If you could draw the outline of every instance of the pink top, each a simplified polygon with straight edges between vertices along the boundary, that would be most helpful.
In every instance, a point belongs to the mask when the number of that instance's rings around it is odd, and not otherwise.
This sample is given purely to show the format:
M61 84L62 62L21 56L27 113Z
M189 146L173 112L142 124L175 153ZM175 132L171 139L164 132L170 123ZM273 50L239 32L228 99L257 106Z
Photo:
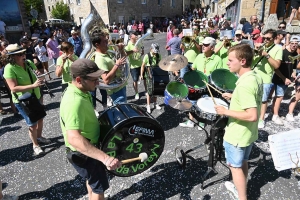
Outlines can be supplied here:
M47 50L49 59L56 58L60 57L59 56L59 49L56 47L58 47L58 43L57 40L49 38L46 43L47 47Z
M167 34L167 44L169 40L174 37L172 30L171 32L170 30ZM170 46L169 48L166 49L169 50L170 50Z
M144 27L144 24L143 23L139 23L138 28L139 31L143 31Z

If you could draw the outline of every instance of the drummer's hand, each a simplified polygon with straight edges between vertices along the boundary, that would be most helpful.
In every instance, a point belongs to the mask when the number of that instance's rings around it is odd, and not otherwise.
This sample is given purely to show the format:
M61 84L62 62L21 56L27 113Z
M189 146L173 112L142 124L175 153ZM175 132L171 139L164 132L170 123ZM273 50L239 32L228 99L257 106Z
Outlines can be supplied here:
M225 115L225 114L227 110L224 106L216 105L214 106L217 113L217 114L221 115Z
M231 93L223 93L222 96L224 99L229 100L231 99L232 95Z
M114 170L122 166L122 163L116 158L110 156L105 160L104 164L107 168L109 170Z

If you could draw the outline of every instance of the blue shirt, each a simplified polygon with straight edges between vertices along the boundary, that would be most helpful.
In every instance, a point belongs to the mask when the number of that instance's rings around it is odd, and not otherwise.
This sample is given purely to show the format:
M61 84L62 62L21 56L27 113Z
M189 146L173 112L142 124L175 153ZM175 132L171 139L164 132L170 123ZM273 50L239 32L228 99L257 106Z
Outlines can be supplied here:
M243 33L247 34L248 32L250 35L253 31L253 29L250 23L249 22L245 22L242 29Z
M182 54L182 51L180 47L181 42L181 38L177 37L179 36L175 36L169 40L167 44L167 46L169 46L171 51L171 55L176 54Z
M83 49L83 44L81 38L77 37L75 39L72 37L71 36L68 40L68 42L72 43L74 47L74 51L75 55L77 55L79 57Z

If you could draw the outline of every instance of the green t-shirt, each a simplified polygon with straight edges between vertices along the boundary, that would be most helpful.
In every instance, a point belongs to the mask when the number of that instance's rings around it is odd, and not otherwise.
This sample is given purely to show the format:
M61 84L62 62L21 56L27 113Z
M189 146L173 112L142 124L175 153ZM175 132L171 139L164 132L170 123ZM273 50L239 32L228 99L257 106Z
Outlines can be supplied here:
M128 57L130 64L130 68L137 68L141 67L142 63L142 57L141 52L135 52L137 53L133 52L135 53L130 54ZM130 40L125 48L125 51L131 51L135 48L135 44L133 44Z
M192 69L195 70L195 69L202 72L208 76L209 75L216 69L221 69L222 67L222 60L218 55L214 54L210 57L208 58L203 54L205 53L200 53L196 58L192 66Z
M70 59L66 59L66 60L63 67L62 80L63 85L64 83L68 83L72 82L72 78L70 72L70 68L72 63L73 63ZM57 65L60 66L63 64L63 60L61 55L57 60ZM78 58L75 54L73 55L75 60L79 59Z
M220 51L216 54L221 57L222 61L223 69L228 69L229 71L229 68L227 64L228 60L228 48L227 50L224 46L219 50ZM222 44L222 41L221 41L219 42L218 42L215 48L215 49L219 48ZM233 41L229 42L231 43L231 46L233 46L237 44L237 42Z
M262 62L258 63L255 69L256 72L262 77L263 81L264 84L271 83L272 83L272 79L274 72L274 68L269 64L268 60L264 57L261 61ZM282 60L283 51L281 46L279 45L275 45L268 53L273 59L278 60ZM257 56L254 58L254 62L252 63L253 67L258 61L260 57L261 56ZM267 48L265 46L264 51L266 51L271 47Z
M196 46L197 45L191 45L191 47L187 48L184 49L184 53L185 51L184 55L188 60L189 63L194 63L195 60L198 54L200 53ZM200 44L199 40L201 39L199 37L195 37L197 38L195 39L197 44Z
M75 86L73 84L69 84L68 88L65 91L61 100L60 107L60 124L62 131L63 137L64 135L65 146L69 148L74 151L77 150L69 144L66 132L68 130L80 130L82 136L88 139L93 144L97 144L99 139L100 133L100 128L98 120L95 114L94 109L92 102L92 98L89 92L85 93L80 90Z
M25 71L21 66L9 64L8 63L5 67L4 72L4 78L7 79L13 79L17 81L17 85L22 86L30 85L34 83L37 79L36 77L26 64L25 63L26 69ZM34 92L34 93L39 100L41 96L39 87L36 87L36 88L21 92L16 92L17 96L19 97L25 93L28 92L32 93L33 90ZM33 62L29 60L25 61L28 62L30 64L31 68L35 70L37 69ZM19 102L15 97L11 91L12 97L12 99L14 103L18 103ZM32 78L32 82L31 83L30 77L28 73L28 70L30 73Z
M103 54L99 52L95 52L95 62L99 68L107 72L109 72L114 66L114 61L110 58L108 54ZM114 89L109 90L108 88L107 92L109 96L110 95L118 91L124 87L125 87L127 83L126 83L122 86L118 87ZM118 69L117 68L116 77L120 77L122 72L120 71L122 70Z
M253 71L249 71L241 76L236 83L236 87L232 95L230 106L230 110L237 111L243 111L249 108L257 108L257 118L259 118L260 114L262 100L263 88L263 81L261 77L257 73ZM258 139L258 120L255 122L250 122L239 120L229 117L229 118L224 137L225 141L235 146L246 147Z
M150 55L152 58L152 65L153 67L158 66L157 58L154 54L150 53ZM143 57L143 62L145 65L146 66L151 66L149 60L148 54L145 54L144 59ZM159 61L161 60L161 56L162 55L158 54Z

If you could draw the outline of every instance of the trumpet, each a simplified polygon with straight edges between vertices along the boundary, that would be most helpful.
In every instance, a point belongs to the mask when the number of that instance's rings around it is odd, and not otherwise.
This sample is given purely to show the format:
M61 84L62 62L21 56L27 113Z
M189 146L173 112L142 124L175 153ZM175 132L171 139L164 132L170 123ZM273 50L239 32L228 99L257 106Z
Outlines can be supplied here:
M262 51L263 51L264 47L266 44L266 42L264 42L261 46L257 47L254 48L254 51L255 55L261 55Z
M295 62L295 61L300 59L300 54L296 56L290 56L289 54L288 58L291 62L293 65Z
M192 47L193 43L193 40L195 40L195 36L183 36L181 40L181 42L185 48L189 48Z
M225 49L229 49L232 45L230 41L231 40L226 37L228 36L224 36L223 41L224 39L224 47Z

